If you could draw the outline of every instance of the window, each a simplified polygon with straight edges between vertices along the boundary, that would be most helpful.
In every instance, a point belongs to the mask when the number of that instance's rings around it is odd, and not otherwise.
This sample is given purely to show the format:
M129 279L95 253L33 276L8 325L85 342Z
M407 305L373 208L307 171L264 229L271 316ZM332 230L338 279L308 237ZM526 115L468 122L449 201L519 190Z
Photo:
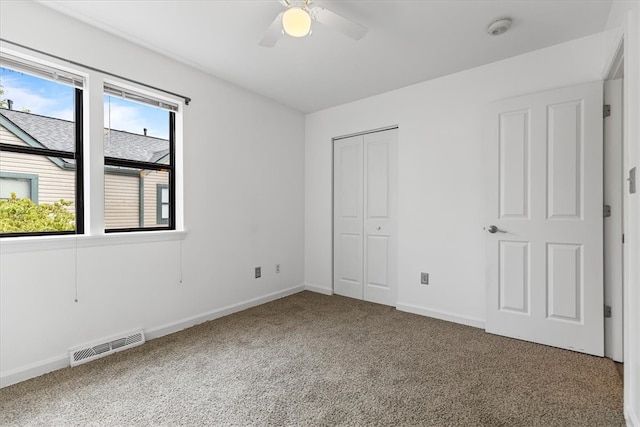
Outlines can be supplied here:
M169 215L169 187L165 184L157 184L156 198L157 202L157 217L156 222L159 224L164 224L168 223Z
M97 233L161 230L176 230L181 222L176 216L176 179L176 128L181 131L181 108L189 103L189 98L103 71L39 52L28 54L25 47L3 47L0 51L0 238L57 234L84 234L85 228ZM83 128L83 112L96 97L104 103L104 122L95 129ZM104 212L84 211L84 198L104 199ZM101 189L82 181L100 179L101 172L105 184ZM101 83L85 89L85 81L90 78ZM102 136L102 141L82 139L90 135ZM112 76L117 82L104 79L105 75ZM89 157L83 159L83 146ZM96 149L102 142L104 150Z
M0 172L0 199L5 200L10 200L14 196L21 199L25 198L30 200L37 204L38 202L38 176L33 174L18 173L4 172Z
M84 233L82 136L83 132L83 79L71 73L3 54L0 58L0 80L2 92L0 96L0 237L10 236Z
M109 84L105 88L104 100L105 122L104 156L105 170L105 231L136 231L162 229L175 229L174 213L175 183L174 162L175 116L177 105Z

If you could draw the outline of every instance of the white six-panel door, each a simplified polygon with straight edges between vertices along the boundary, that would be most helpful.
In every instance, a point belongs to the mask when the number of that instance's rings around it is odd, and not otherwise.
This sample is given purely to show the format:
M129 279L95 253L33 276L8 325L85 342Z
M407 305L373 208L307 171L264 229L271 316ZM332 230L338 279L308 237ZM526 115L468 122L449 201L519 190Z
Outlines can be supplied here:
M496 102L489 108L486 153L486 209L487 313L486 328L488 332L596 355L603 356L603 215L602 82L594 82Z
M334 292L337 294L393 306L396 304L397 250L396 246L397 188L397 128L336 140L334 144Z

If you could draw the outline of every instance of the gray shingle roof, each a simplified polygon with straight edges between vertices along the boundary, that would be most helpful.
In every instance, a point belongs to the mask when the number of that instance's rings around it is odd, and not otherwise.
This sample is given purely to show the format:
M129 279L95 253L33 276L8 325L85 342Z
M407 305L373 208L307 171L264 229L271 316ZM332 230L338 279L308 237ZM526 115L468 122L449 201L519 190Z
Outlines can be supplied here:
M17 126L47 148L57 150L73 152L75 143L74 138L74 123L70 121L32 114L14 110L0 109L0 114ZM149 162L157 162L169 153L169 141L163 139L116 130L104 129L104 146L105 156L133 160Z

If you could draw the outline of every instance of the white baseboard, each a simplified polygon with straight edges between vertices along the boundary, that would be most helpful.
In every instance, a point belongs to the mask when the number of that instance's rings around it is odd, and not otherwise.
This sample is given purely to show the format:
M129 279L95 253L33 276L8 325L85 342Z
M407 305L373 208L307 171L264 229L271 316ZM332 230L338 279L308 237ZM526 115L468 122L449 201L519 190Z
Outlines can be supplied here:
M634 413L632 408L627 408L625 411L625 418L627 423L627 427L640 427L640 419L637 414Z
M190 327L202 323L232 314L241 311L297 293L305 289L304 285L300 285L255 298L239 303L193 316L188 318L150 329L144 331L147 339L155 339Z
M207 312L161 326L144 330L146 339L149 340L173 333L207 321L216 319L300 292L306 289L303 284L280 291L276 292L218 309ZM65 368L70 366L69 359L69 353L65 354L0 374L0 389L56 370Z
M318 293L326 295L333 295L333 291L332 289L307 283L304 284L304 289L309 291Z
M29 379L37 377L56 370L62 369L69 366L69 353L64 354L52 358L3 373L0 377L0 389Z
M405 303L396 303L396 309L402 311L425 316L456 323L483 329L485 329L485 321L481 319L456 314L442 311L429 309L414 305Z

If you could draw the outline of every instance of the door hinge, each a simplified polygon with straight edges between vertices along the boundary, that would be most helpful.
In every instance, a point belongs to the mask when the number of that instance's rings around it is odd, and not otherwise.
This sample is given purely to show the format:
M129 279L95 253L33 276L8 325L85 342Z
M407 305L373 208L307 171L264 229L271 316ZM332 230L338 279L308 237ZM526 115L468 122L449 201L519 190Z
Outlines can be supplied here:
M611 318L612 316L612 311L611 306L604 305L604 317L607 318Z
M612 213L611 212L611 206L609 205L604 205L603 214L604 218L611 217Z
M622 234L622 244L626 243L625 242L625 236L626 235Z
M609 117L611 114L611 105L605 104L603 107L603 117Z

